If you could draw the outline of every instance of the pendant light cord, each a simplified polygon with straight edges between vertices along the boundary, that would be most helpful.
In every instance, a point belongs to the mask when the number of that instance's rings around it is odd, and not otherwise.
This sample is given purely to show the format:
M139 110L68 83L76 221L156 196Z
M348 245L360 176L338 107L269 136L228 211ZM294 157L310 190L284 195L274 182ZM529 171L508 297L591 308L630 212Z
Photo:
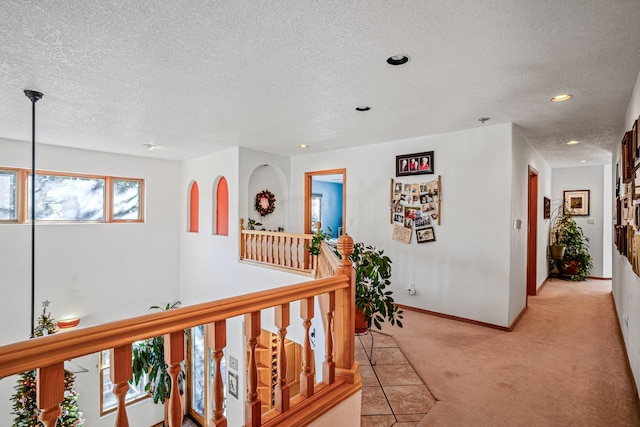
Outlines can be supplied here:
M42 98L43 94L39 92L31 90L25 90L24 93L32 101L32 154L31 161L32 165L31 172L31 251L31 308L30 337L34 338L35 320L35 179L36 175L35 170L36 149L35 144L35 132L36 126L35 122L36 116L36 102Z

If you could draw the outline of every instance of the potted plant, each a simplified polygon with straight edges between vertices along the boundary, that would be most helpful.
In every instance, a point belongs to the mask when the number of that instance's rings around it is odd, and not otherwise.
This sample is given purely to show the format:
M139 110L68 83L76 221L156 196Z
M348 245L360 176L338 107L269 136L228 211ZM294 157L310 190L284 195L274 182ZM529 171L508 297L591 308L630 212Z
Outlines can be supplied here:
M354 244L354 250L350 257L355 269L355 295L356 317L356 332L361 333L370 328L372 323L380 330L382 324L386 319L392 325L402 326L403 311L393 302L392 291L385 289L390 285L391 269L391 259L385 255L383 250L378 250L373 246L359 242Z
M590 273L592 266L592 258L589 252L589 240L575 220L569 208L564 209L560 206L552 224L550 245L562 246L565 250L560 254L551 254L558 271L561 275L569 277L571 280L578 281L584 280Z
M169 399L171 390L171 378L167 371L168 367L164 355L164 338L160 336L134 343L132 348L133 368L133 378L129 381L137 385L144 374L148 375L148 381L145 387L145 391L148 391L155 404L160 403L164 404ZM164 307L154 306L149 309L170 310L176 308L182 303L178 301L173 304L169 303ZM180 387L185 379L184 369L182 370L178 377ZM167 408L165 404L165 425L167 420Z

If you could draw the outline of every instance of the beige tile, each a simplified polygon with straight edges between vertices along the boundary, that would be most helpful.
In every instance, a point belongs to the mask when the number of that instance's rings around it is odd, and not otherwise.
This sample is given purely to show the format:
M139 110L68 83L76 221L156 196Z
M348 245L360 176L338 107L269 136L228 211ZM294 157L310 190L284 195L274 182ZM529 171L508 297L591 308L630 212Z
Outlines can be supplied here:
M375 415L373 416L361 416L361 427L389 427L397 425L395 418L393 415Z
M374 368L377 378L382 386L407 385L424 385L421 379L416 373L411 365L408 364L404 365L395 365L378 363Z
M362 381L362 386L380 386L378 379L374 370L368 363L360 363L359 370L361 375Z
M412 422L399 422L395 424L394 423L393 427L414 427L418 425L418 423Z
M366 365L370 365L370 362L364 349L356 347L355 352L355 360L359 362L361 366Z
M402 422L418 422L422 420L426 414L398 414L397 413L396 418L399 423Z
M382 415L393 414L381 387L371 386L363 387L362 388L362 394L361 415Z
M372 357L372 361L376 363L376 365L385 364L408 364L407 360L400 350L399 348L374 348Z
M432 408L435 403L435 399L424 385L408 385L404 386L392 386L382 387L394 414L425 414Z

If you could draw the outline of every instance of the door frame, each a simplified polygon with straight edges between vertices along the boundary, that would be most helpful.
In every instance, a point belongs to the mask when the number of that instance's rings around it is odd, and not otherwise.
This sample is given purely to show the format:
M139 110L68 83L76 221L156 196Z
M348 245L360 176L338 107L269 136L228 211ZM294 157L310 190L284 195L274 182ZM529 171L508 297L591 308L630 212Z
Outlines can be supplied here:
M535 296L537 293L537 241L538 219L538 171L530 165L528 167L528 178L527 182L528 188L527 229L527 250L526 281L527 295Z
M310 172L305 172L304 183L304 234L311 234L316 230L313 230L313 224L311 224L311 209L312 185L313 177L319 175L331 175L342 174L342 183L343 187L342 192L342 226L343 234L346 234L346 168L339 169L334 169Z

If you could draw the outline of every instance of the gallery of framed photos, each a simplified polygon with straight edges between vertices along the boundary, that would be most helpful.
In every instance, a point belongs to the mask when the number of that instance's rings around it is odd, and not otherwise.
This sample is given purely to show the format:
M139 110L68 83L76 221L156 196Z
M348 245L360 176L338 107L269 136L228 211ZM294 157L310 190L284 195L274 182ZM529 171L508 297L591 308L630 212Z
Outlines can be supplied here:
M416 243L434 242L436 238L434 226L440 225L441 197L441 177L433 175L433 152L427 152L398 156L396 160L396 177L403 177L402 181L391 179L390 192L390 221L393 226L392 239L403 243L411 244L414 234ZM404 171L403 166L406 162L410 166L414 158L416 166L415 170L409 166L408 171ZM428 158L428 168L420 168L419 165L426 163ZM420 179L423 175L432 175L431 179Z
M616 167L616 206L615 229L615 243L620 254L626 256L636 274L640 275L640 139L637 118L631 130L626 132L622 141L621 160Z

